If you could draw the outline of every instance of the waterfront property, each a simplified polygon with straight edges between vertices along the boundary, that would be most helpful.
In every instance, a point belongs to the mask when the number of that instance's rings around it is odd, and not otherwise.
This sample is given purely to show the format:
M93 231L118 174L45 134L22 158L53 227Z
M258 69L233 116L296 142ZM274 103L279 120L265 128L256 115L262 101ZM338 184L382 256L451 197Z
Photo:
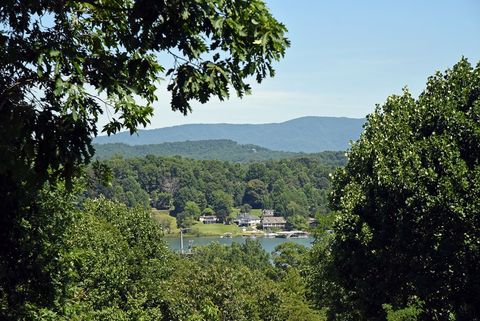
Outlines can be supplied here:
M258 225L261 223L261 219L258 217L251 215L247 213L241 213L237 215L238 216L234 219L234 223L238 224L238 226L256 227Z
M285 218L281 217L269 216L267 216L262 218L262 229L266 230L267 229L281 229L281 230L285 229L286 222Z
M262 218L274 216L274 210L272 209L263 209L262 212Z
M218 218L216 216L212 215L202 215L201 217L200 215L199 221L205 224L213 224L218 222Z

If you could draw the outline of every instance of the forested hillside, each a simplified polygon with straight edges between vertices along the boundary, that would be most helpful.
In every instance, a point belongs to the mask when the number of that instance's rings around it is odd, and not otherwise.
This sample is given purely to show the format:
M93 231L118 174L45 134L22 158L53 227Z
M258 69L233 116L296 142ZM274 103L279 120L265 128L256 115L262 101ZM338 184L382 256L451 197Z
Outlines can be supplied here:
M232 140L241 144L252 144L261 146L269 149L281 151L315 153L313 152L346 150L349 146L349 141L358 139L366 119L359 119L339 117L303 117L280 123L258 124L193 124L148 130L139 130L136 135L131 135L127 132L120 133L109 137L101 136L94 139L94 143L98 144L115 143L123 143L131 145L157 144L167 142L224 139Z
M298 226L304 225L308 217L327 212L327 197L330 186L330 175L337 167L345 164L346 159L341 152L326 152L310 157L243 164L210 160L194 160L177 157L169 158L152 156L128 159L117 157L94 164L90 169L90 188L86 195L90 197L97 197L103 195L108 198L123 202L130 206L140 205L151 206L161 209L172 209L172 214L177 215L185 210L186 206L193 203L202 211L209 209L213 210L221 220L226 220L230 214L232 207L247 204L254 208L272 208L280 215L284 216L292 224ZM99 165L107 165L113 176L112 185L104 186L101 181L96 179Z
M179 156L196 159L203 159L220 160L238 162L259 161L285 158L298 157L306 154L289 152L275 151L255 145L242 145L230 140L208 140L204 141L169 142L160 144L140 145L131 146L123 143L103 144L98 144L94 145L95 151L95 156L99 159L108 159L115 155L120 155L126 158L139 157L143 157L147 155L164 156Z

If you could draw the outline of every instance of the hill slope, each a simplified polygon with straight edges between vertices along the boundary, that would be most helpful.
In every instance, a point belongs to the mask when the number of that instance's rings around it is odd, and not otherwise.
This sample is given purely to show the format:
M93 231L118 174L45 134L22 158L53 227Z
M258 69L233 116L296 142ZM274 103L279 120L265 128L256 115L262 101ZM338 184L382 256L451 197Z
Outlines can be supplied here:
M142 145L131 146L122 143L104 144L98 144L94 145L96 151L95 156L100 159L107 159L117 154L126 158L135 157L142 157L147 155L164 156L173 156L177 155L189 158L203 160L212 159L239 162L271 160L294 157L302 155L298 153L274 151L255 145L242 145L230 140L204 140L200 141L192 141Z
M365 119L322 117L304 117L280 123L262 124L196 124L184 125L148 130L140 130L138 134L131 136L125 132L110 137L104 136L97 137L93 142L98 144L115 143L122 143L132 145L156 144L170 142L227 139L243 144L252 144L275 150L295 152L317 152L329 150L347 150L349 140L356 140L360 135Z

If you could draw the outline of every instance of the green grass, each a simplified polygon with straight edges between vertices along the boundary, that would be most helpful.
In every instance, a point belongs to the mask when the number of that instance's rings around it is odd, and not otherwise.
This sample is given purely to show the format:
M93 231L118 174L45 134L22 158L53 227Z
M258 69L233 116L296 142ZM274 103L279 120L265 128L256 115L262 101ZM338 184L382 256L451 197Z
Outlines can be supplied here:
M252 209L250 213L250 214L254 216L261 217L262 215L262 209ZM234 218L240 213L240 209L238 208L232 208L232 212L231 212L230 216Z
M257 217L261 217L262 215L262 209L252 209L250 213L252 215Z
M220 236L226 233L231 233L235 236L236 235L241 235L243 230L234 224L229 225L219 224L209 224L197 223L192 226L188 234L200 236Z
M235 224L228 225L220 224L205 224L198 222L196 222L187 233L191 235L202 236L220 236L230 232L234 236L243 235L243 230ZM152 218L162 226L166 236L178 235L180 232L177 226L176 218L169 215L169 210L162 210L152 209ZM259 217L261 216L262 209L252 209L250 214ZM233 220L238 214L240 212L238 208L233 208L230 216ZM249 231L253 229L249 228L246 230Z
M178 228L177 227L177 223L176 218L169 215L169 211L167 210L162 210L152 209L152 218L161 225L163 229L165 234L179 234L180 232Z

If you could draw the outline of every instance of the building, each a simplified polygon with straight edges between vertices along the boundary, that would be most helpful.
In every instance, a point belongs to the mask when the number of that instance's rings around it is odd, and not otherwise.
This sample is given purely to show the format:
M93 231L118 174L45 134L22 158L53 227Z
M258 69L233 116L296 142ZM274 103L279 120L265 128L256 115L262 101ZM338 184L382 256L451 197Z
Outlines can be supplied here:
M262 217L267 217L274 216L274 210L272 209L263 209L262 212Z
M262 229L285 229L286 222L285 218L281 217L268 216L264 216L262 220Z
M204 223L205 224L213 224L218 222L218 218L216 216L210 215L212 216L206 215L202 215L201 217L200 215L199 221Z
M261 223L261 219L258 217L251 215L247 213L240 213L242 214L238 214L236 218L235 217L234 222L240 226L248 226L253 227L258 225Z

